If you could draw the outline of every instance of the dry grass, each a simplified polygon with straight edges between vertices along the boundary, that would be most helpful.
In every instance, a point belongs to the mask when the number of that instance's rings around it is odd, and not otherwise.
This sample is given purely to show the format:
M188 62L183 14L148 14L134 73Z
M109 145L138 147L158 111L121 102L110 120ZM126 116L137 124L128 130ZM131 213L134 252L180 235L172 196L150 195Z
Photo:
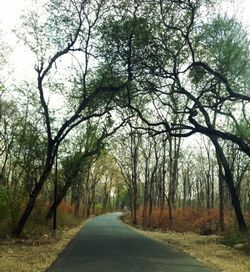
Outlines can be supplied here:
M233 249L220 244L221 237L216 235L206 236L199 235L194 233L187 233L165 232L160 232L140 230L137 229L137 231L146 236L167 244L171 245L180 250L185 252L194 257L205 264L209 267L218 271L229 272L229 271L236 272L246 272L250 271L250 260L249 256L242 252L238 250Z
M44 271L50 266L60 253L77 233L86 222L77 227L72 228L61 232L57 239L47 235L45 235L41 238L37 240L14 240L4 241L0 242L0 272L37 272Z
M250 272L250 258L248 254L242 250L237 250L223 244L222 241L225 240L225 236L215 235L206 236L198 234L204 226L212 227L215 232L218 218L217 215L218 213L215 209L209 212L201 210L187 209L179 209L174 211L174 220L171 226L166 218L164 222L160 219L162 218L158 210L154 210L152 214L151 221L143 224L142 211L139 212L138 223L136 231L146 236L172 246L192 256L202 262L207 266L216 271L231 272ZM233 216L229 217L230 213L226 213L226 220L227 226L234 226L234 220ZM130 215L126 214L123 218L123 222L130 223ZM226 239L233 239L230 236Z

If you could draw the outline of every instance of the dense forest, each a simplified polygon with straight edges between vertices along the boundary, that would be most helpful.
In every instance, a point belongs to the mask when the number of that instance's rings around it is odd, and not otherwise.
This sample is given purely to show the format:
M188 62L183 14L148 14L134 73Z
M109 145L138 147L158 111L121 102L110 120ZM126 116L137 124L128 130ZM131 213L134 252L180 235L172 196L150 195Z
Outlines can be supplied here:
M19 28L14 31L20 44L26 48L34 63L23 63L24 68L29 64L31 73L21 80L10 82L11 69L8 58L12 50L1 33L0 67L1 71L0 86L0 230L1 236L9 235L20 236L41 225L52 227L53 215L57 209L60 217L70 216L70 220L115 210L128 211L133 224L174 229L179 231L192 230L207 234L237 227L245 233L250 220L250 106L250 61L249 34L237 17L228 15L219 8L222 4L215 0L94 0L36 1L23 14Z

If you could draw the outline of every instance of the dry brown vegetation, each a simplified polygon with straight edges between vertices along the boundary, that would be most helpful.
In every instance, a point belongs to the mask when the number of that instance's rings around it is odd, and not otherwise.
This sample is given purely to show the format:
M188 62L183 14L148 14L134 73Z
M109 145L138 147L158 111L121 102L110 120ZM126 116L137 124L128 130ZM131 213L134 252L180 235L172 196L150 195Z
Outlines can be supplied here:
M154 208L152 211L151 216L143 216L143 210L141 207L138 211L137 218L138 225L140 225L148 228L166 230L170 230L178 232L194 232L202 234L206 234L207 231L209 235L210 234L217 234L221 233L220 227L219 216L219 208L206 209L186 207L184 208L178 208L173 210L172 213L173 220L171 222L169 219L169 213L167 209L161 211L160 208ZM237 229L237 224L234 211L232 210L224 211L225 232ZM245 217L246 221L250 223L250 213L245 213Z
M138 225L136 225L136 229L138 232L151 238L172 246L191 255L209 267L217 271L229 272L230 271L245 272L250 271L250 235L244 234L244 235L236 231L237 228L236 221L232 212L227 210L225 213L225 225L226 229L224 233L221 233L219 229L219 213L218 209L212 209L208 211L204 209L184 208L173 210L173 220L171 223L168 219L168 211L165 210L161 212L160 209L155 208L152 212L150 219L143 217L143 213L142 209L139 209L138 214ZM130 223L131 218L129 214L128 214L122 218L126 223ZM212 235L200 235L205 230L211 230ZM232 247L236 244L241 245L239 250ZM249 214L246 214L247 221L250 222Z
M63 201L58 208L58 229L56 237L51 232L53 222L45 220L45 213L49 205L39 200L28 223L23 233L22 238L15 239L10 237L10 228L5 232L0 227L1 234L3 238L0 241L0 272L36 272L45 271L53 262L74 236L78 233L80 229L86 221L83 222L83 219L74 216L74 207L68 202Z
M84 223L76 227L64 230L59 233L57 238L53 238L53 236L49 235L43 235L43 237L38 239L27 239L23 240L19 239L15 240L5 240L0 242L0 272L33 272L37 272L44 271L50 266L60 253L66 246L71 240L79 231L82 226L86 221Z

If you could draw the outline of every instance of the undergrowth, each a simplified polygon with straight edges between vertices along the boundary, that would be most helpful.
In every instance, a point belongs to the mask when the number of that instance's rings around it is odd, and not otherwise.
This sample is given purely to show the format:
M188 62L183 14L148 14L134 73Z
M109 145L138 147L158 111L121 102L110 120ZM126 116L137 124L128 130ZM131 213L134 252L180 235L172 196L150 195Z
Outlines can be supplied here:
M52 230L53 220L46 221L45 218L50 205L42 200L38 200L32 213L29 218L23 231L21 237L25 239L37 239L42 237L46 237L52 234ZM83 218L77 218L74 214L74 208L70 203L66 202L62 202L59 206L57 210L57 229L59 233L65 229L66 229L78 226L82 222ZM21 214L21 209L16 209L15 213L11 213L11 211L9 208L5 210L4 216L1 216L0 225L0 239L7 239L12 236L12 231L16 224L18 219Z
M219 208L209 209L211 210L186 207L187 208L177 208L172 211L172 220L169 219L169 214L167 208L162 211L158 208L154 208L152 211L151 217L148 216L148 212L143 217L143 208L138 209L138 216L137 218L138 224L144 227L155 229L167 230L179 232L195 232L201 234L207 235L212 234L221 234L220 224L219 217ZM232 210L224 212L225 232L233 231L237 229L237 224L234 213ZM250 214L248 213L245 217L248 222L250 222Z
M238 231L229 231L231 232L226 232L223 237L223 240L224 244L231 246L235 245L236 244L241 244L250 243L250 232L243 233Z

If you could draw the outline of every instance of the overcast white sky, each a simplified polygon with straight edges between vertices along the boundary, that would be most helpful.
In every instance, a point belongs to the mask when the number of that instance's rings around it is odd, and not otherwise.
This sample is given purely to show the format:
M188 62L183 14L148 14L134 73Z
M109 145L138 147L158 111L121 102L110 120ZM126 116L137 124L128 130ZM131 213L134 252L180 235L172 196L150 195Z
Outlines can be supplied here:
M1 20L3 26L6 27L13 27L18 21L18 19L22 12L23 11L34 2L37 0L0 0L0 22ZM236 0L234 6L238 6L239 8L238 13L241 13L244 21L249 25L250 25L250 1L248 0ZM232 6L232 3L228 5Z
M21 14L33 3L38 0L0 0L0 30L3 31L1 39L3 39L15 49L10 61L15 67L15 74L23 76L23 73L27 75L27 71L29 71L29 75L31 70L27 70L34 67L30 67L33 63L31 65L27 65L27 63L31 62L31 56L27 50L25 53L24 48L18 45L12 32L12 31L18 23ZM229 8L235 10L237 6L237 14L249 28L249 34L250 32L250 0L236 0L234 5L230 4L226 4Z

